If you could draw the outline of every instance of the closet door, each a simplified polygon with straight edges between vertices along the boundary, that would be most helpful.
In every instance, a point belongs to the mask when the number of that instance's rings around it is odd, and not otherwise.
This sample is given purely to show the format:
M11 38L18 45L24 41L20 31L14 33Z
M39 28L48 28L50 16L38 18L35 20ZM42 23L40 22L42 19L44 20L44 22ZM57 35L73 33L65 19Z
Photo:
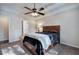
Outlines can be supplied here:
M23 20L23 24L22 22L23 26L22 25L23 29L22 27L22 33L25 34L29 33L29 29L28 25L29 27L27 20Z
M0 42L4 42L8 41L8 18L3 16L1 16L0 19Z
M10 16L9 21L9 42L14 42L19 41L21 36L22 36L22 22L21 18L16 15L14 17L14 14Z

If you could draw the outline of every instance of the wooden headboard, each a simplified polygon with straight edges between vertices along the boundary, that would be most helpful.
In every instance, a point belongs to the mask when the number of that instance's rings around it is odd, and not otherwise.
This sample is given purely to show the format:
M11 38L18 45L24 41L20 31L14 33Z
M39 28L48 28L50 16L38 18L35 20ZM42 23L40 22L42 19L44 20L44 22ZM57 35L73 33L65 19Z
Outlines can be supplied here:
M54 26L43 26L43 32L60 32L60 25L56 25Z
M43 26L43 32L56 32L58 36L58 43L60 43L60 25L57 25L53 26Z

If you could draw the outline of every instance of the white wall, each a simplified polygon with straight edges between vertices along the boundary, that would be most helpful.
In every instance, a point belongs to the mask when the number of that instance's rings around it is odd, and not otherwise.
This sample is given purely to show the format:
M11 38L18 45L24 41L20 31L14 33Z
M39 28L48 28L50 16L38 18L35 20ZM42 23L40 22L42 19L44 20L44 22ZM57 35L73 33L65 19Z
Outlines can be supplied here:
M60 41L61 41L61 43L69 45L75 47L79 48L79 6L74 6L74 5L73 6L69 6L69 7L67 6L67 7L64 7L57 10L56 10L57 12L56 14L53 14L53 12L52 12L52 15L39 19L37 22L39 22L41 21L44 22L44 26L46 26L46 25L60 25L61 26L61 30L60 30ZM58 11L60 11L58 12ZM73 6L74 6L74 7ZM71 8L72 7L72 8Z
M5 32L3 31L4 29L3 28L4 26L1 26L1 24L0 24L0 41L4 41L4 40L7 40L8 38L9 42L14 42L14 41L18 41L20 37L22 36L22 20L26 20L26 24L27 24L27 26L25 25L28 29L25 29L26 30L26 32L30 32L31 33L31 32L35 32L35 25L34 25L34 22L28 19L27 19L27 17L26 18L23 18L20 14L18 14L16 8L14 8L12 9L12 7L11 6L6 6L5 4L4 6L0 6L0 21L1 19L3 20L4 19L4 21L7 20L7 24L6 24L7 26L6 26L6 29ZM4 16L8 18L4 19ZM0 23L2 23L1 21ZM7 35L5 36L5 34ZM4 22L3 22L4 25ZM8 37L5 37L8 36ZM2 16L3 16L3 17ZM29 20L29 21L28 20ZM27 21L28 21L28 22ZM8 25L7 25L8 24Z
M35 20L30 20L28 21L29 27L29 33L36 32L36 24Z

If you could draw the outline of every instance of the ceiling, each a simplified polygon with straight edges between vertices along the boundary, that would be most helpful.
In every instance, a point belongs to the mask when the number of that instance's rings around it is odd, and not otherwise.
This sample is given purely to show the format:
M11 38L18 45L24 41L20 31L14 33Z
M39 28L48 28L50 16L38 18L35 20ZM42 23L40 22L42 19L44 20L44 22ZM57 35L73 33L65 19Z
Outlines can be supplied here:
M35 19L39 17L34 17L29 14L28 15L24 15L24 13L26 13L30 11L26 9L23 7L27 7L26 6L32 9L34 7L34 3L0 3L0 10L2 10L13 13L13 14L17 14L22 16L26 18L27 17L29 19ZM42 7L46 8L45 9L44 11L41 11L46 13L45 14L47 13L45 11L49 6L53 5L53 3L36 3L36 8L38 9ZM42 15L38 16L41 17L41 16Z
M69 6L79 5L79 4L71 3L73 4L61 3L56 3L58 4L54 3L36 3L36 8L39 9L40 7L44 7L45 9L45 10L41 12L45 12L45 16L41 16L41 15L38 17L34 17L29 14L30 15L25 15L23 14L28 12L30 11L24 8L26 6L30 8L33 8L34 6L33 7L34 3L0 3L0 14L1 12L2 11L6 11L8 13L6 14L11 13L12 13L16 15L16 14L25 18L26 19L32 19L30 20L34 19L35 20L40 18L45 17L48 15L54 14L58 12L58 10L65 7L69 7L70 8Z

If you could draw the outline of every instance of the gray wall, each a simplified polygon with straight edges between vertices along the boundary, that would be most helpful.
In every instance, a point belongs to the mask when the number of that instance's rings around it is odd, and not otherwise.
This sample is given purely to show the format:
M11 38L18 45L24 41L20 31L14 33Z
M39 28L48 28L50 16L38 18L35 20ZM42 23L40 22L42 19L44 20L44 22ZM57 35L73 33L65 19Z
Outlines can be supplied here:
M60 35L60 39L61 43L75 47L79 48L79 5L74 4L70 6L65 6L61 8L57 9L56 9L54 13L52 11L52 15L39 19L37 22L41 22L40 21L44 22L44 26L49 25L60 25L61 26Z

